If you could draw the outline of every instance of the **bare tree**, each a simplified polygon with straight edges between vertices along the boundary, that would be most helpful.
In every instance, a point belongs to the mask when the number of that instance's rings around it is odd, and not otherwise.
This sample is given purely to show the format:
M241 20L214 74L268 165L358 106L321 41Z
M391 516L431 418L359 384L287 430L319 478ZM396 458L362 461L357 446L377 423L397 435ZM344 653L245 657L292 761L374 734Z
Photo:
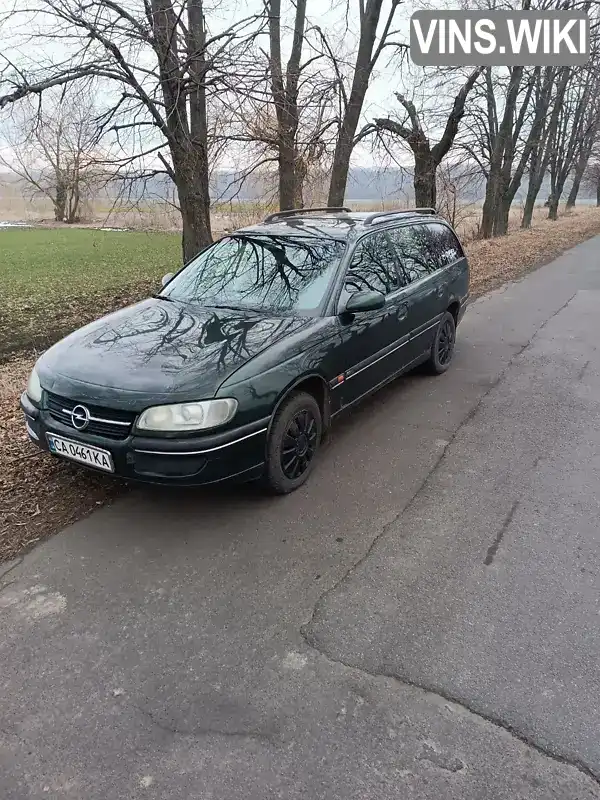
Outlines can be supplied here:
M573 168L578 154L586 145L586 139L590 134L595 135L593 128L597 125L595 113L588 115L592 92L596 85L595 72L585 71L584 75L578 70L574 70L558 111L558 124L551 141L549 163L551 188L548 203L548 218L556 221L558 214L558 207L566 181Z
M598 96L598 85L595 72L593 78L595 85L590 94L589 102L584 112L583 129L577 147L578 152L576 156L575 167L573 174L573 182L566 203L566 208L569 209L575 206L580 187L594 148L597 143L600 126L600 102Z
M18 176L32 194L46 197L53 203L55 221L73 223L80 221L82 202L90 199L98 188L109 178L109 173L98 163L104 160L106 154L99 149L95 119L97 115L92 86L84 85L75 88L67 84L60 89L49 90L42 101L36 102L29 96L15 107L5 127L5 137L12 155L0 158L0 162Z
M521 65L510 68L509 78L502 115L499 117L496 101L496 92L492 80L492 71L488 68L486 72L486 96L488 115L490 146L490 160L482 215L481 232L482 238L505 234L507 230L508 215L503 213L502 197L508 186L516 142L522 126L526 104L521 102L522 113L518 113L518 101L524 69Z
M448 157L442 162L437 171L437 202L436 207L441 215L447 219L453 227L460 231L462 236L466 238L474 238L477 232L476 221L479 215L478 202L476 192L483 179L476 164L460 158L458 152L455 159Z
M292 27L288 30L284 24L280 0L267 0L269 45L266 52L259 46L256 51L256 64L265 63L263 79L246 81L246 86L238 87L237 98L238 133L233 133L232 139L245 145L246 173L260 170L262 174L272 175L273 163L277 164L277 182L280 209L303 205L304 184L313 180L315 171L327 161L334 139L334 119L333 115L335 88L331 74L323 68L324 57L316 47L316 28L305 20L306 0L296 5ZM282 64L282 48L287 41L291 41L291 51L285 69Z
M385 131L405 141L411 149L414 156L414 189L416 206L436 207L436 173L439 166L448 153L453 144L465 111L465 102L483 68L476 68L469 76L454 98L453 106L447 118L442 135L438 142L432 146L429 137L423 129L422 114L418 112L413 102L400 93L395 95L405 111L406 117L400 122L387 118L376 118L373 127L378 131Z
M250 15L216 31L210 31L205 18L204 0L132 0L126 4L115 0L30 0L37 5L21 9L25 13L34 10L53 22L53 27L44 31L44 39L59 39L68 45L69 59L54 58L48 66L26 72L12 62L3 75L4 91L0 93L0 108L31 94L40 94L49 88L91 75L106 81L119 90L119 96L101 121L101 131L129 137L129 144L135 139L136 153L124 155L123 164L139 158L150 174L167 174L176 186L182 220L184 260L188 260L211 241L208 146L207 94L215 97L234 90L238 79L247 69L245 44L255 31L252 27L258 16Z
M560 118L560 112L566 89L571 76L571 68L567 67L558 68L549 66L545 70L542 83L538 87L535 100L536 118L530 136L531 147L528 156L529 160L528 169L528 184L521 225L522 228L530 228L536 200L547 172L554 141Z
M596 206L600 208L600 158L593 151L582 180L583 185L594 192L596 196Z
M296 143L299 121L298 95L299 91L300 65L306 18L306 0L297 0L296 6L291 53L284 74L281 51L281 0L267 0L267 10L269 21L269 63L272 94L277 120L276 141L278 154L279 176L279 201L280 209L289 209L298 203L301 192L302 177L298 170L298 157Z
M357 130L368 86L375 66L384 48L391 46L400 49L407 47L391 39L396 32L392 30L392 24L401 0L392 0L379 37L377 33L381 21L383 0L358 0L360 30L357 50L352 72L352 80L348 91L342 66L339 58L335 56L335 50L321 30L324 49L331 61L335 73L340 102L337 122L338 126L337 139L333 159L328 201L329 206L339 206L343 205L352 152L357 142Z

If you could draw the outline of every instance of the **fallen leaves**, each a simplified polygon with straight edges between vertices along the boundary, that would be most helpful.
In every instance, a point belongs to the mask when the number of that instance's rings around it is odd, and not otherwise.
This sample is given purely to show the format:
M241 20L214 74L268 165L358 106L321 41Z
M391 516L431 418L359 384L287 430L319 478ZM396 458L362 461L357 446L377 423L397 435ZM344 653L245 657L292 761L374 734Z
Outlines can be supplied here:
M520 277L533 268L538 267L558 256L562 252L591 237L600 234L600 209L587 207L577 209L560 217L557 221L535 218L534 227L528 230L514 230L507 236L494 239L470 241L465 247L471 268L471 292L474 297L510 280Z
M18 402L36 355L32 354L13 359L0 367L0 562L9 559L72 522L86 515L93 509L113 498L124 490L124 484L116 479L85 471L40 451L29 441Z

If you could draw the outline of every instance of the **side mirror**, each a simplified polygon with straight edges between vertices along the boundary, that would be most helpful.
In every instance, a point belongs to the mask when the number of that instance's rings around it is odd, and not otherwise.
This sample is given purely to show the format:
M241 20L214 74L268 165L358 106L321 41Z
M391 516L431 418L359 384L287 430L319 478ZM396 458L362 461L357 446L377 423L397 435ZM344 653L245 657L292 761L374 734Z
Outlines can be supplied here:
M381 309L385 304L385 297L383 293L376 291L367 290L357 292L351 295L346 304L345 311L349 313L355 313L366 312Z
M174 273L170 272L163 276L161 280L161 284L163 287L174 277Z

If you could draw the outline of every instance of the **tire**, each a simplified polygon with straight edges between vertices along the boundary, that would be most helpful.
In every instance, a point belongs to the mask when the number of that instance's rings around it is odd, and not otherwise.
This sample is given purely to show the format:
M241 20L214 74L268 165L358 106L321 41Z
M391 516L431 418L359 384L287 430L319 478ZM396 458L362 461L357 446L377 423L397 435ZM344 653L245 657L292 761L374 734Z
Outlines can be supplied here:
M449 312L445 312L439 323L431 350L430 356L427 362L427 367L429 372L436 375L440 375L447 371L451 363L454 351L456 338L456 326L454 316Z
M298 392L289 396L281 405L275 415L271 428L267 445L267 459L263 483L270 492L277 494L286 494L299 488L308 478L312 470L320 446L322 434L322 416L318 403L312 395L306 392Z

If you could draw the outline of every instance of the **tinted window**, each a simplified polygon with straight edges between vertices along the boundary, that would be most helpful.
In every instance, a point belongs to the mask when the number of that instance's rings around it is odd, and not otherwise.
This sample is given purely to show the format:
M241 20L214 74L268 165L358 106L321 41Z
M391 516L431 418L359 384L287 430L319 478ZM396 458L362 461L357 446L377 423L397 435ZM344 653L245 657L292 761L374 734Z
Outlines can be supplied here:
M389 235L410 283L418 280L440 268L434 252L432 237L427 225L416 225L414 226L407 226L389 231Z
M400 287L400 283L397 266L397 260L385 233L380 233L371 235L360 241L357 245L347 272L340 300L343 304L350 295L358 291L373 290L387 294Z
M345 244L337 240L306 237L274 236L237 234L220 241L199 255L163 290L162 294L190 303L211 306L225 306L244 309L268 309L280 313L313 311L320 306L345 250Z
M460 246L456 237L453 233L447 226L437 223L429 223L426 227L428 228L431 239L431 245L430 249L433 256L440 267L447 266L462 257L462 252Z

